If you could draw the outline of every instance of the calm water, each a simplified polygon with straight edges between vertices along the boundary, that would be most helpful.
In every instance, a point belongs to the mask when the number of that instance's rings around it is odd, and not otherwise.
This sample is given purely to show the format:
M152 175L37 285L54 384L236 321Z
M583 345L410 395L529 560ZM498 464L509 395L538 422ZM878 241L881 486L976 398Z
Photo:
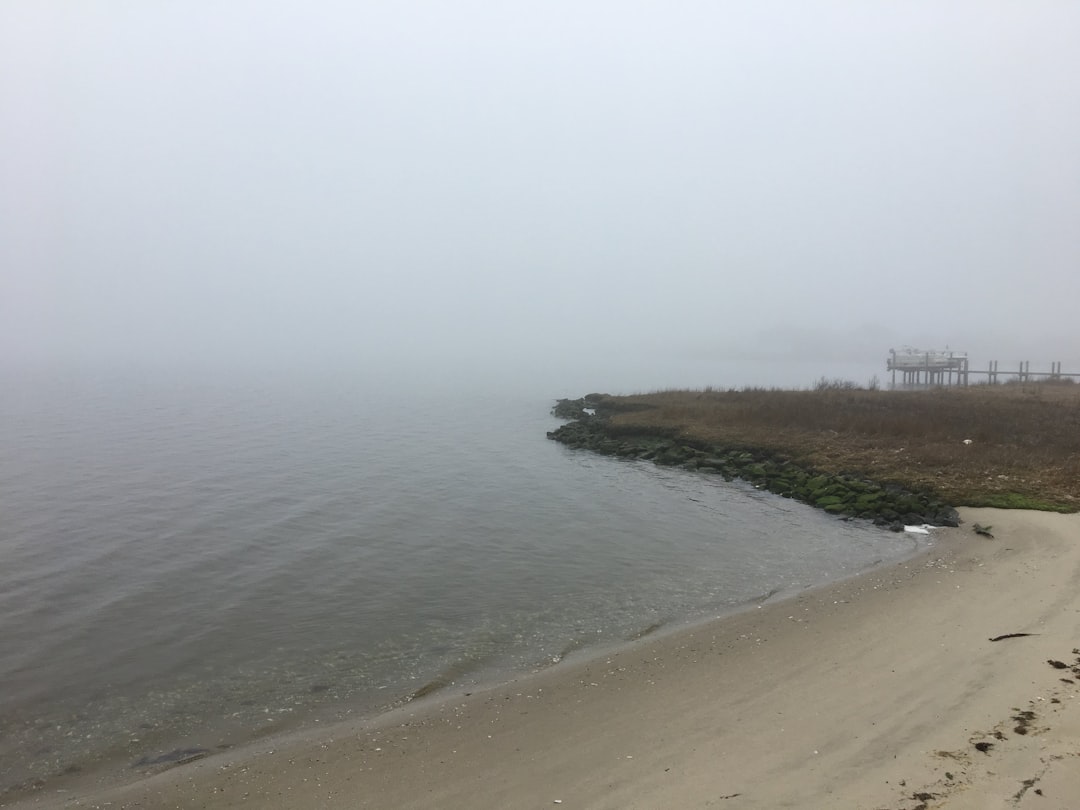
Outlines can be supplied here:
M5 380L0 406L0 789L76 770L130 778L136 762L184 747L217 750L278 730L386 708L415 694L549 665L569 654L634 637L651 628L732 610L769 594L826 581L912 551L912 538L836 520L786 500L711 477L569 451L544 437L555 425L547 395L389 390L359 383L161 383L115 380L48 383L23 377Z

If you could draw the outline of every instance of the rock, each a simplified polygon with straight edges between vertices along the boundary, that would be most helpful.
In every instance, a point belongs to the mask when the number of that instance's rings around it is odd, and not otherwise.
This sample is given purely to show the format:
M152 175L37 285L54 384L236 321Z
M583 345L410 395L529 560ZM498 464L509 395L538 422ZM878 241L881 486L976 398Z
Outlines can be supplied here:
M554 415L569 421L546 436L569 447L625 458L650 459L661 466L679 466L721 475L727 480L740 478L781 496L793 498L837 515L855 516L901 532L905 525L959 526L959 514L949 505L926 495L909 491L895 484L879 483L851 474L830 475L802 468L787 459L778 460L764 453L711 446L701 441L683 439L673 428L661 428L654 431L638 426L611 426L609 417L616 412L636 410L637 406L606 402L606 395L592 394L578 400L559 400L553 410ZM595 415L585 414L585 408L595 411Z
M935 516L934 522L938 525L957 528L960 524L960 516L956 509L946 506L939 510Z
M835 495L826 495L815 500L815 505L821 508L827 508L833 506L840 505L843 503L843 499Z

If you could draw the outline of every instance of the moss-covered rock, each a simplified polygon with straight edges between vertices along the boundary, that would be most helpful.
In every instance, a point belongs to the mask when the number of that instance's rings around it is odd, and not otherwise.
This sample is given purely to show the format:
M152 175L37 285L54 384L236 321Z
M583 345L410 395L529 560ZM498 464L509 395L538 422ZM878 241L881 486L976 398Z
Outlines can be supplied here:
M667 428L645 433L640 427L612 428L608 418L615 410L605 410L604 395L590 395L579 400L560 400L553 410L554 415L569 420L547 436L570 447L628 459L651 460L658 465L675 466L721 475L727 480L740 478L781 496L790 497L837 515L857 516L894 529L913 523L958 526L959 516L951 506L924 493L915 493L892 484L884 484L853 475L830 475L817 470L802 468L787 459L778 459L768 454L708 445L696 440L686 440Z

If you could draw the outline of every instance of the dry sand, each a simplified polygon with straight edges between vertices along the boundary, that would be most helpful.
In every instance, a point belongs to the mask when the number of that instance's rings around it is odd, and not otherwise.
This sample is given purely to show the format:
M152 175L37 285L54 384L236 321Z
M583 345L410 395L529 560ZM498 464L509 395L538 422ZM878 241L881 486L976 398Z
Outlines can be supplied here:
M964 509L965 527L940 532L934 548L919 557L790 599L658 638L648 638L609 656L586 662L570 662L493 689L405 707L370 723L345 725L196 761L100 796L52 793L25 800L17 807L158 808L716 808L1013 808L1080 808L1080 581L1080 515ZM995 539L978 537L971 523L993 524ZM1021 632L1037 634L991 642L990 637Z

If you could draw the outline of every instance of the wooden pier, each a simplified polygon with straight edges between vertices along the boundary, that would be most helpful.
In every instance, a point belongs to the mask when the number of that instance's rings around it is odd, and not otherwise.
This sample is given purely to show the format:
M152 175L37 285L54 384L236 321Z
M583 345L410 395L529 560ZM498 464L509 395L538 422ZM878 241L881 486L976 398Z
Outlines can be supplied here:
M899 351L892 349L886 361L886 369L892 373L892 388L897 388L897 371L901 376L900 388L911 388L959 385L966 386L970 384L972 376L984 376L990 385L1015 379L1019 383L1041 381L1070 381L1080 378L1080 373L1063 373L1061 361L1051 362L1049 372L1031 371L1030 361L1022 361L1016 371L1000 370L998 360L990 361L985 370L971 370L967 352L924 350L905 348Z

